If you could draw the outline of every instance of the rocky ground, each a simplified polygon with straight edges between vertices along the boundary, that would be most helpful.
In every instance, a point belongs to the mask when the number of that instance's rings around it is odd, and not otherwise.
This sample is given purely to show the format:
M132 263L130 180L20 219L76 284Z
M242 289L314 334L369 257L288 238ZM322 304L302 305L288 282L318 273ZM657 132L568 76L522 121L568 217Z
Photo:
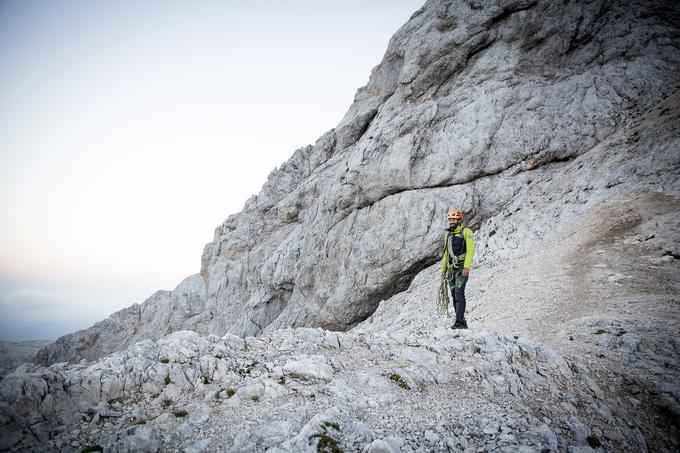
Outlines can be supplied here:
M0 342L0 379L4 378L4 376L26 361L31 360L39 350L50 342L46 340L37 340L33 341L10 342L4 341Z
M672 227L680 218L678 199L653 192L641 192L608 201L574 220L572 228L523 259L475 269L469 285L469 330L449 330L450 319L436 313L437 264L418 275L407 290L383 302L369 319L345 333L317 329L285 329L256 338L202 336L193 332L178 332L156 341L146 340L94 363L58 364L48 368L25 364L0 383L4 450L77 451L99 445L106 451L331 451L336 447L346 451L585 451L597 447L609 451L678 451L678 387L680 338L678 334L678 231Z
M36 359L45 366L24 364L0 382L0 451L81 451L88 448L109 451L509 451L679 451L680 381L680 318L678 312L680 281L680 75L680 17L677 4L669 1L556 3L513 0L480 2L431 0L392 38L387 52L339 125L312 146L296 151L239 214L226 219L204 251L202 273L188 277L173 291L161 291L86 330L66 336L42 349ZM444 212L454 205L464 209L479 246L469 285L469 330L452 331L450 319L435 310Z

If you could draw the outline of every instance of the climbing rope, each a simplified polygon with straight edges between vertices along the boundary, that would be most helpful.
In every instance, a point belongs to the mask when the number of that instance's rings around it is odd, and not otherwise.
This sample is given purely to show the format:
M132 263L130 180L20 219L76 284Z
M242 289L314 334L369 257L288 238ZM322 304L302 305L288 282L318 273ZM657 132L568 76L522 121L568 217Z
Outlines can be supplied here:
M450 318L449 309L448 311L449 303L449 297L447 285L447 282L444 276L442 274L440 281L440 283L437 298L437 313L441 315L445 315Z

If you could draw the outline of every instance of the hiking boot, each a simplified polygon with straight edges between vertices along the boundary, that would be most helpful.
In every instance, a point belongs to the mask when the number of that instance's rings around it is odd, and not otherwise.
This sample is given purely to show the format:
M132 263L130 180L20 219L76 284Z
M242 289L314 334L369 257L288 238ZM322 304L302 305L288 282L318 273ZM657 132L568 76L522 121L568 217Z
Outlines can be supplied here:
M466 321L467 320L463 320L461 323L461 328L466 329L468 329L468 325Z
M450 327L450 328L454 330L463 328L463 324L457 321Z

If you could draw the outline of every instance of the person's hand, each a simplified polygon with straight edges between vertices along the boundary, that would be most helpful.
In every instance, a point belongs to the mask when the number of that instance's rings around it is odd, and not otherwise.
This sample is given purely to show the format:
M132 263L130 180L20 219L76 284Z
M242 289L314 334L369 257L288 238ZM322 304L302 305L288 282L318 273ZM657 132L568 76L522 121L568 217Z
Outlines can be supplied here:
M469 276L470 270L469 268L464 268L462 271L461 276L467 278Z

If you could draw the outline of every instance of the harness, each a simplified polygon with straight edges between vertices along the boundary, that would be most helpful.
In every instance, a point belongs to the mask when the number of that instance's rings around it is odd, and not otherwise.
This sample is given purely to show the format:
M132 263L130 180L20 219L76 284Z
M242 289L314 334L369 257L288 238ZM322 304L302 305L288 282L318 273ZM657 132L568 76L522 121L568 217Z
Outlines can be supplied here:
M458 270L459 264L464 262L466 255L466 246L464 234L465 227L461 227L459 233L447 232L445 236L445 241L448 258L448 265Z

